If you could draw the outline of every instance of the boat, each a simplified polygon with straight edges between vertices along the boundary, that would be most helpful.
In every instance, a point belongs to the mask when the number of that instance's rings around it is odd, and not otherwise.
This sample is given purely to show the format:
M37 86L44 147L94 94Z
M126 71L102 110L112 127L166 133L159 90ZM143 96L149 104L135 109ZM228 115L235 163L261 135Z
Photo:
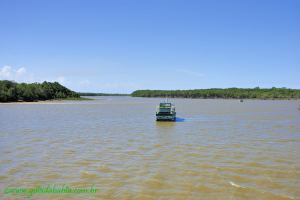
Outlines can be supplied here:
M157 106L156 115L156 120L159 121L174 121L176 120L176 116L175 105L169 102L163 102L158 105L160 106Z

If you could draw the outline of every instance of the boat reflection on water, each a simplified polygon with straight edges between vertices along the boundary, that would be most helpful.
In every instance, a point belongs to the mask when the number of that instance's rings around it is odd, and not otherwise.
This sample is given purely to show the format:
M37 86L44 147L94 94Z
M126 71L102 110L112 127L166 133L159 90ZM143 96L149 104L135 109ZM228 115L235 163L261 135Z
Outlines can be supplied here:
M185 122L185 119L184 118L176 117L175 123L176 122Z

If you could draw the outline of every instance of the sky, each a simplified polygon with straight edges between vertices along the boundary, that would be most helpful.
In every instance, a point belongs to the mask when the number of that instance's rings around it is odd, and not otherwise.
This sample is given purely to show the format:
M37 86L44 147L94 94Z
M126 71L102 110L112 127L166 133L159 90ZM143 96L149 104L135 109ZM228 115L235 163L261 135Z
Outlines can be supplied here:
M0 79L14 80L18 82L28 82L57 81L75 91L84 92L129 93L138 89L191 89L239 87L243 88L262 87L277 87L300 88L300 0L294 0L141 0L25 0L0 0Z

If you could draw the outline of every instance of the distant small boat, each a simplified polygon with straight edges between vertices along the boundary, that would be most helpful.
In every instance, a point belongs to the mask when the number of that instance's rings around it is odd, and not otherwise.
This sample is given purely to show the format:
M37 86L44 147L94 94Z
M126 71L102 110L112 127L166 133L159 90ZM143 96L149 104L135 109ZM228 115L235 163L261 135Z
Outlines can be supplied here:
M176 116L175 105L171 103L167 102L162 102L164 103L160 103L158 107L157 105L156 118L156 120L159 121L174 121L176 120Z
M243 102L243 99L240 99L240 102Z

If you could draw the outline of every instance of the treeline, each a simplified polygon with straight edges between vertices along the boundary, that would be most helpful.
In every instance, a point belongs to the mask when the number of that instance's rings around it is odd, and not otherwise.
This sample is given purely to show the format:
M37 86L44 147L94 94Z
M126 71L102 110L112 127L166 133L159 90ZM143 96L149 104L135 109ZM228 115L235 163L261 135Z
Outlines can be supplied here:
M1 82L0 80L0 102L6 102L27 101L31 102L29 101L48 100L55 99L76 98L80 98L79 94L75 92L68 89L57 82L53 82L33 83L28 84L24 83L20 83L20 84L15 82L6 80L2 80Z
M83 92L81 92L77 93L81 96L129 96L129 94L125 94L111 93L97 93Z
M300 99L300 89L276 88L274 87L269 89L261 88L257 87L255 88L234 88L220 89L216 88L210 89L205 89L183 90L137 90L132 93L131 96L136 97L156 97L187 98L213 98L236 99Z

